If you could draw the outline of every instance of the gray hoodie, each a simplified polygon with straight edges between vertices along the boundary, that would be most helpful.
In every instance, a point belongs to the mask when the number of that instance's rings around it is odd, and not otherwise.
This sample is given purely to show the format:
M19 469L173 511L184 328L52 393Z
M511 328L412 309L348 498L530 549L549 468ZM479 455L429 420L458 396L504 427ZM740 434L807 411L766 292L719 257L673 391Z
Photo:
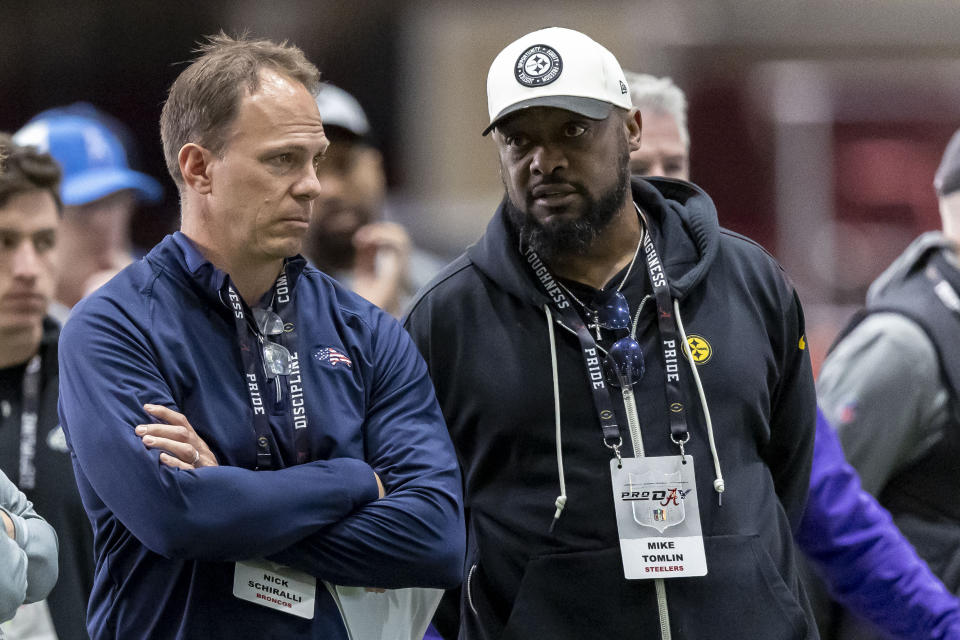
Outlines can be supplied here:
M0 622L12 618L22 603L38 601L45 598L56 582L58 574L58 542L54 529L34 511L32 504L0 470L0 509L8 515L14 524L15 538L10 538L5 531L0 530Z

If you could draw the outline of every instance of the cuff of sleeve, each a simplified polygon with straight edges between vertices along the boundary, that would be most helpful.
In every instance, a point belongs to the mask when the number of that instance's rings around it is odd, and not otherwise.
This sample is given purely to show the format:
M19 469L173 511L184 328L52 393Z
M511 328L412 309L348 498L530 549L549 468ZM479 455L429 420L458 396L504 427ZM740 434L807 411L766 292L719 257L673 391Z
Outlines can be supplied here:
M14 526L15 535L14 540L21 549L25 549L28 542L28 531L24 519L18 515L9 511L0 505L0 508L11 520Z
M363 506L378 499L379 497L379 490L375 476L375 472L369 464L363 460L348 458L340 459L345 466L345 477L354 479L353 485L356 489L354 496L354 503L356 508Z

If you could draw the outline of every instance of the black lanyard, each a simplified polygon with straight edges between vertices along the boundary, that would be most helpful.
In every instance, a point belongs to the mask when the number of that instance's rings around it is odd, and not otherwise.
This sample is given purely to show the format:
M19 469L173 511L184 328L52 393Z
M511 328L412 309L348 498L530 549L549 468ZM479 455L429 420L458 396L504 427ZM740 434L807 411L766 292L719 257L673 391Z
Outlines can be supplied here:
M36 439L39 405L41 361L40 354L36 354L31 358L26 367L23 378L22 387L22 402L19 455L19 472L18 485L21 490L33 490L36 485L36 469L35 465L36 445Z
M620 455L619 450L622 445L622 437L615 416L607 384L604 377L601 352L581 317L574 311L570 301L558 285L547 267L531 247L523 249L527 263L547 294L553 301L564 322L575 331L581 347L582 356L588 373L588 381L601 427L604 444L613 450L619 459Z
M644 238L644 250L648 271L658 310L658 327L663 350L666 393L671 436L671 440L682 448L689 438L682 393L680 384L681 362L684 351L677 334L667 277L649 231ZM650 228L645 219L646 229ZM638 209L638 214L643 215Z
M254 429L257 437L257 470L267 470L283 464L279 452L276 458L280 465L275 465L271 443L274 439L270 429L266 398L261 390L265 388L267 377L262 352L265 337L258 328L249 307L239 295L228 276L224 284L227 297L226 302L233 312L244 371L244 380L253 412ZM290 353L290 374L285 376L288 389L287 417L293 423L297 464L304 462L309 458L309 444L307 440L308 421L304 405L302 378L297 350L287 347ZM292 296L288 283L292 280L288 271L289 262L285 262L283 271L275 282L271 308L284 322L284 332L277 338L291 346L296 345L296 323L288 320L292 313L290 303ZM277 403L284 403L281 383L276 376Z
M564 322L576 332L588 374L588 380L603 434L604 443L618 454L622 439L613 411L608 387L604 378L601 356L595 340L546 266L532 248L523 248L527 263L546 293L553 301ZM653 242L651 233L645 232L643 242L648 271L658 309L658 327L662 345L671 440L682 448L689 438L680 380L682 348L679 342L673 317L669 286L664 269ZM651 228L644 218L645 229Z

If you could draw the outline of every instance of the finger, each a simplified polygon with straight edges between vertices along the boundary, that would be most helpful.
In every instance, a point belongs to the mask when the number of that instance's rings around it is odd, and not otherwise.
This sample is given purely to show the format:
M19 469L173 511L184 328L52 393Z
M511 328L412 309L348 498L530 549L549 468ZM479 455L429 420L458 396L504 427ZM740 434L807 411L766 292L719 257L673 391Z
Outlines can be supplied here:
M153 449L159 449L183 461L192 465L197 456L197 449L192 445L165 438L159 438L152 436L145 436L141 439L147 447Z
M183 426L189 427L190 425L184 414L175 411L161 405L145 404L144 409L147 413L158 418L163 421L170 424L177 424Z
M142 437L149 435L195 445L191 438L194 435L191 430L179 425L157 424L144 424L137 426L135 430L136 434Z
M186 470L193 470L194 467L167 453L164 452L160 454L160 462L165 465L171 467Z

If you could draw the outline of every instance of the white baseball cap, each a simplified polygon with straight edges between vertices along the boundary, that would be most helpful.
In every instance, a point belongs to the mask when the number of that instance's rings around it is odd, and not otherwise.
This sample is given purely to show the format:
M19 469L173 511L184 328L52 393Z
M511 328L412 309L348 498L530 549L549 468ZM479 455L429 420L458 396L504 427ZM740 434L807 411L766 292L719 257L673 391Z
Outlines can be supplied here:
M626 109L632 108L628 85L619 63L611 52L584 34L571 29L552 27L529 33L510 44L499 53L491 65L487 80L488 107L490 123L482 134L488 134L504 116L529 107L554 107L570 111L592 119L602 120L608 116L612 105Z

